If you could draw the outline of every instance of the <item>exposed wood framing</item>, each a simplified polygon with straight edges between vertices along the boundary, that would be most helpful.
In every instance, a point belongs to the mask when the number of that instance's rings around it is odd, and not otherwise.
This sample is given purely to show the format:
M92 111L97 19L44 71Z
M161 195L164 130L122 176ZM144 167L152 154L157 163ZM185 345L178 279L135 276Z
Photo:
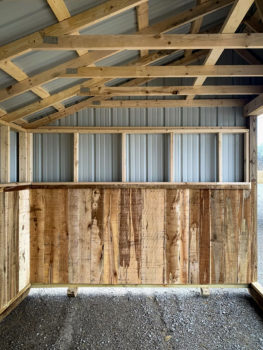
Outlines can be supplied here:
M222 86L218 85L214 86L209 85L207 86L194 86L196 87L188 86L168 86L156 87L152 86L144 87L129 87L125 86L111 87L102 86L97 88L96 87L92 88L80 88L79 95L84 96L102 96L106 97L117 96L163 96L186 95L252 95L263 93L263 86L257 85L239 85L228 85Z
M40 110L44 108L52 105L54 101L61 101L67 98L71 97L75 95L79 92L80 87L91 88L98 85L102 86L101 85L111 80L109 79L99 79L91 80L79 86L79 85L71 87L53 95L42 101L28 105L15 111L11 114L3 116L3 118L9 118L13 120L12 118L18 118L24 117ZM161 54L155 53L150 55L146 57L141 58L133 64L150 64L164 56L167 54L164 52L159 53ZM192 55L188 57L182 61L187 64L192 62L201 57L204 56L204 52L201 51ZM148 81L152 79L146 78L148 79L135 79L128 82L122 85L127 87L132 85L140 83ZM65 109L61 112L65 117L64 113L68 111L71 107ZM45 119L44 118L39 121L35 123L44 123ZM180 60L178 60L178 64L183 62ZM57 117L58 115L56 114L54 119L58 119ZM78 104L74 106L76 109L79 105ZM174 65L177 63L173 63L170 65ZM92 99L88 102L91 103ZM98 98L95 99L98 100ZM1 123L1 117L0 120ZM26 124L23 125L26 126Z
M145 2L147 0L110 0L105 3L99 5L56 24L50 26L40 31L26 36L3 46L0 51L0 61L6 60L17 56L32 50L32 47L36 46L43 41L43 36L56 36L74 33L75 32L85 27L90 26L114 16Z
M222 150L222 134L220 131L218 134L217 150L218 154L218 182L223 182L223 167Z
M228 34L221 33L219 34L164 34L159 36L150 34L111 35L106 35L56 36L52 36L43 37L43 41L33 48L37 50L64 50L81 49L86 48L90 50L134 50L138 49L157 50L165 50L169 49L173 50L182 49L206 49L221 50L221 54L224 49L263 49L263 33L254 33L250 34L246 33Z
M254 16L246 17L244 20L244 22L248 30L248 31L256 33L258 32L259 33L263 31L263 25L259 20L256 15L252 15Z
M249 166L250 168L249 159L249 145L250 147L249 138L249 133L245 133L247 134L244 134L244 180L245 182L249 182L250 181L249 172Z
M74 133L97 134L129 134L166 133L189 134L206 134L217 133L221 132L224 134L244 134L250 131L244 127L194 127L196 128L188 127L66 127L48 126L35 129L31 129L28 131L35 133Z
M251 230L251 246L253 251L257 252L257 170L258 172L257 165L257 117L250 117L249 121L250 125L249 137L250 145L249 149L250 171L251 193L251 208L250 206L251 212L252 223ZM255 253L253 257L252 266L254 273L252 277L252 282L257 282L257 254Z
M127 137L126 133L122 133L122 182L126 182L128 180L126 179L127 173L126 165L127 163L127 152L126 147Z
M249 291L251 295L263 312L263 289L262 285L258 282L252 282L250 286Z
M263 114L263 94L261 94L255 98L247 104L244 107L244 115L247 116L253 116L251 115L257 116L261 114Z
M13 298L3 310L0 310L0 322L12 312L27 296L29 293L31 284L27 286L24 289L19 292L17 296Z
M74 182L78 182L79 180L79 135L78 133L74 133L74 144L73 161L73 180Z
M31 182L33 178L32 174L33 170L33 135L30 133L26 133L20 132L19 135L19 182Z
M210 77L253 77L258 77L263 76L263 72L262 65L217 65L195 66L190 66L121 66L80 68L77 69L73 74L71 70L67 70L67 74L62 74L61 77L82 78L145 78L190 77L201 77L205 76Z
M200 31L203 20L203 17L201 17L192 22L190 32L191 34L195 34L199 32ZM191 49L185 51L185 55L186 57L190 55L191 55L192 51ZM206 2L206 0L197 0L197 5L199 5Z
M146 2L136 8L137 12L137 21L138 31L140 31L149 26L149 6L148 2ZM148 55L148 50L142 50L140 51L141 57Z
M262 64L261 60L260 60L256 57L248 50L241 49L243 50L236 49L235 52L242 58L246 61L251 64L257 65Z
M174 180L174 133L170 133L169 148L169 158L170 162L169 166L169 182L173 182Z
M6 126L1 126L0 129L0 146L1 160L1 164L0 175L1 183L6 183L10 182L10 127Z
M221 34L231 33L235 33L238 27L252 5L255 0L235 0L235 1L220 31ZM223 51L223 48L213 48L210 52L205 61L203 65L215 65L221 55ZM206 77L199 77L194 81L194 86L199 86L204 84ZM192 100L193 95L187 98Z
M32 87L36 86L51 80L58 76L65 69L70 67L75 68L82 65L85 66L91 65L97 61L117 53L119 51L103 51L99 52L91 52L84 55L86 57L80 57L72 60L36 75L31 77L6 89L0 90L0 100L10 97L28 90ZM190 10L185 11L169 18L143 30L139 33L144 33L159 34L179 27L203 16L225 7L234 2L234 0L221 0L217 1L211 0ZM149 55L153 62L163 57L167 56L167 53L160 52ZM87 26L93 24L87 21L93 19L94 9L91 9L91 15L89 16L86 11ZM103 11L97 11L97 15L101 15L100 19L103 20L105 15ZM144 62L139 60L137 64L151 64L150 60ZM64 20L63 24L67 23L69 20ZM60 34L67 34L63 30ZM81 22L85 17L81 18Z

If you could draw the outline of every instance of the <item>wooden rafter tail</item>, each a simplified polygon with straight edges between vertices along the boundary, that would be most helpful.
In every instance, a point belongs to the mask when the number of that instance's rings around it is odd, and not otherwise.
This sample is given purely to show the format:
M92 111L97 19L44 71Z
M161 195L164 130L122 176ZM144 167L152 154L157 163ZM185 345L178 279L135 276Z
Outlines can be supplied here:
M150 34L109 35L84 35L78 36L74 35L68 36L44 36L42 42L33 47L33 49L42 50L69 50L76 49L103 50L160 50L197 49L211 49L215 50L234 49L263 49L263 33L254 33L250 34L246 33L230 34L221 33L219 34L164 34L159 36Z

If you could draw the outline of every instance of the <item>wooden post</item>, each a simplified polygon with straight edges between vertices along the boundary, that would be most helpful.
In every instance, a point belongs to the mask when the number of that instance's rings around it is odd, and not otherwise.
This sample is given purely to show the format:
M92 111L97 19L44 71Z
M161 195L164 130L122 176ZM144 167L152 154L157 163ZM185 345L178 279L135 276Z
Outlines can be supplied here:
M19 182L32 182L32 173L33 163L32 165L33 160L32 151L33 153L32 146L32 133L19 132Z
M249 170L249 133L245 133L247 134L244 134L244 180L245 182L249 182L250 181Z
M251 283L249 290L250 293L253 298L261 309L263 310L263 288L261 284L257 282L253 282L255 283Z
M256 282L257 280L257 221L257 117L251 116L250 119L249 153L250 164L249 168L251 187L251 224L252 222L251 229L251 282Z
M222 133L218 133L218 182L223 182L223 178L222 161Z
M73 165L74 163L73 174L74 182L78 182L79 178L79 144L79 135L78 133L74 133L74 144Z
M170 144L169 142L170 148L170 165L169 178L169 182L173 182L174 180L174 133L170 133Z
M127 176L126 171L127 171L126 166L126 134L124 133L122 133L122 182L126 182L127 181L126 176Z
M0 129L0 142L1 162L1 166L0 175L1 183L6 183L10 182L10 127L6 126L1 126Z

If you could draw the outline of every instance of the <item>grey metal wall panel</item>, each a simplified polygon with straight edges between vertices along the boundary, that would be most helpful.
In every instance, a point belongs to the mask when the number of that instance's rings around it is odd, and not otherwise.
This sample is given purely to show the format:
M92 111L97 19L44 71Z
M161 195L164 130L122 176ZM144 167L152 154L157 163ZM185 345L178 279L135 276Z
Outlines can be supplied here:
M217 180L217 150L216 135L192 135L174 135L174 181L179 182L213 182Z
M10 181L13 182L17 182L18 180L18 133L14 131L10 131Z
M85 135L81 134L79 140L79 181L121 181L121 136L119 135L102 134L98 135L88 134Z
M35 182L62 181L72 181L73 177L73 134L34 134L34 138L33 140L34 144L33 161L34 161L33 168L33 178Z
M157 134L150 134L146 135L127 135L127 181L143 182L144 181L151 182L168 181L168 163L169 156L168 149L169 135Z
M223 160L223 182L239 182L244 181L244 164L243 160L244 154L244 135L223 135L223 152L222 156Z

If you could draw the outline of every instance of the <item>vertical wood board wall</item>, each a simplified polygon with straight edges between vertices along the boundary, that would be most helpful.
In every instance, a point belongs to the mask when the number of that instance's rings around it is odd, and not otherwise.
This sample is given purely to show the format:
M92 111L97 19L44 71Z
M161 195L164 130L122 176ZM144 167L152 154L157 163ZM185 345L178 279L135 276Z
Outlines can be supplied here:
M92 284L229 284L250 283L256 279L256 259L255 232L252 221L251 190L220 190L121 188L112 189L106 188L66 189L32 189L30 193L31 217L31 283L53 284L57 283Z

